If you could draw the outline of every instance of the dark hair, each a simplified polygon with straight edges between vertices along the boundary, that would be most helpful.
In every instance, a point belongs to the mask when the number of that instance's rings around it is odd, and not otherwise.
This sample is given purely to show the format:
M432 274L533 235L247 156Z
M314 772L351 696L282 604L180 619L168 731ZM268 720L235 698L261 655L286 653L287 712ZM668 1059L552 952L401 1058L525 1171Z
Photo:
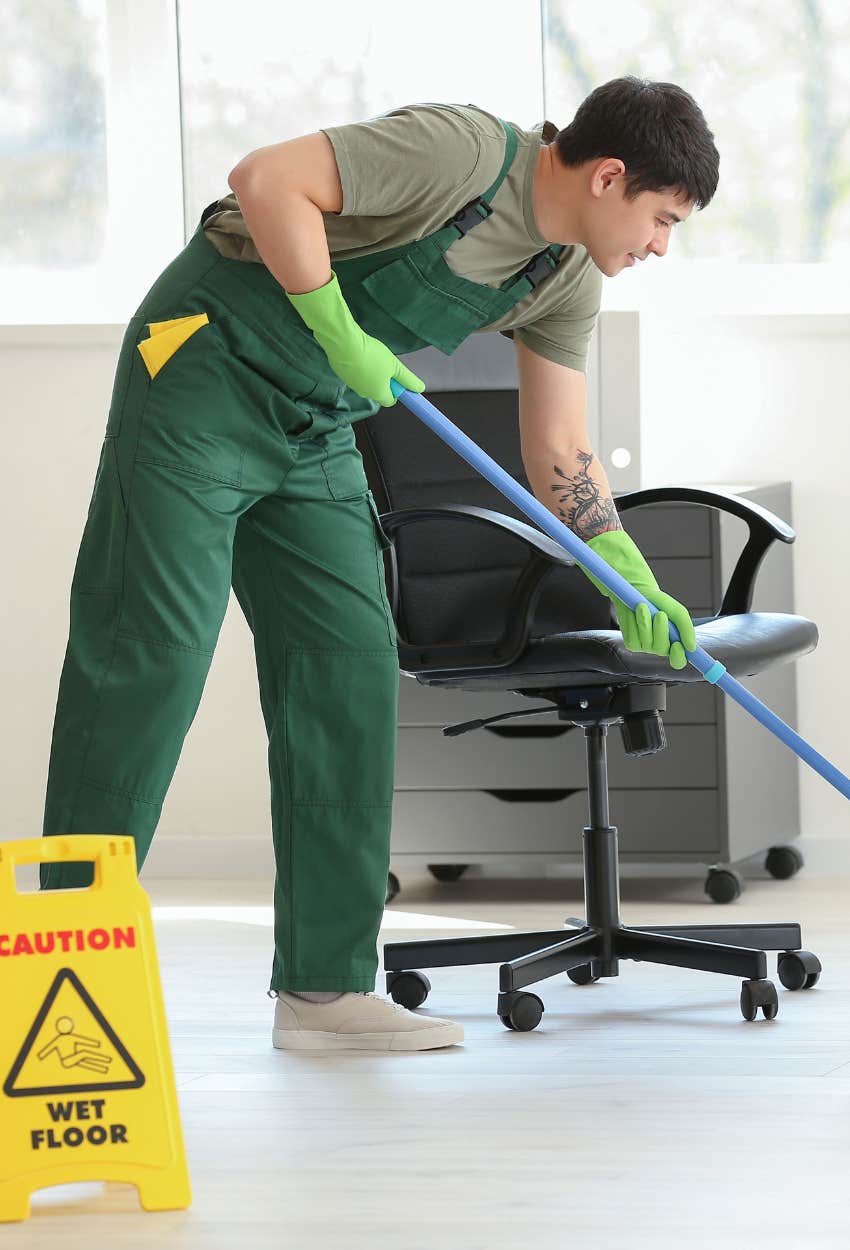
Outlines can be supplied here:
M560 159L567 165L576 166L594 158L617 157L626 165L624 193L629 201L642 192L675 189L701 209L711 201L718 183L719 155L701 109L687 92L673 83L648 81L629 76L612 80L596 88L580 105L571 123L557 132L554 142Z

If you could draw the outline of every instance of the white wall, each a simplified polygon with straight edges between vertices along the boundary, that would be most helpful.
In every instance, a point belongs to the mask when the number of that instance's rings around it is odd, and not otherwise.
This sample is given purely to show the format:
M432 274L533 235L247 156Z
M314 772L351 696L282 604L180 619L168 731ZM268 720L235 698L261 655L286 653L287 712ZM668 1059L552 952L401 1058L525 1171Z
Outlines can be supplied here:
M850 388L850 317L642 318L640 358L643 484L789 478L793 482L797 611L817 621L821 634L820 648L798 664L800 732L844 771L850 770L850 753L843 721L845 616L850 606L850 589L844 580L850 436L843 397ZM39 836L55 698L67 637L69 588L98 458L122 327L0 327L0 369L5 476L1 507L5 586L0 613L0 668L4 713L0 726L0 838ZM232 597L199 711L186 741L148 862L151 874L184 863L225 876L232 867L233 835L239 839L241 874L272 873L265 732L259 708L251 636ZM846 802L826 782L802 767L802 824L806 835L839 839L850 831Z
M675 310L641 316L641 433L644 485L755 479L791 480L793 499L795 611L817 622L821 638L817 650L797 663L799 733L844 772L850 774L850 747L843 704L848 692L845 621L850 610L850 584L848 580L848 472L850 468L850 317L844 315L696 316ZM801 765L801 818L803 833L810 838L846 838L850 833L848 802L807 766Z
M40 837L55 700L68 632L70 583L92 489L123 326L36 327L0 327L0 377L5 475L0 502L5 587L0 610L0 686L4 694L0 736L0 838ZM242 876L262 871L273 880L265 731L259 706L251 634L232 595L198 715L186 740L146 868L155 875L157 862L201 866L198 837L202 835L213 876L233 871L233 835L244 834L246 855L238 865Z

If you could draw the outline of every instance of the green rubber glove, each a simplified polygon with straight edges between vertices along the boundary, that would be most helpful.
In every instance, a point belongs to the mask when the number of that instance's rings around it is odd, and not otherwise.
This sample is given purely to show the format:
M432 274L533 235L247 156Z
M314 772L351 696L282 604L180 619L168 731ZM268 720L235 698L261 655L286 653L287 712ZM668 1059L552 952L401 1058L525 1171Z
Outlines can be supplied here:
M652 617L646 604L639 604L636 613L608 591L599 580L586 570L582 570L592 583L613 602L625 645L628 650L668 656L671 667L677 670L684 668L688 663L685 652L696 649L695 630L687 609L671 597L661 592L654 576L635 543L625 531L621 529L606 532L589 539L587 544L640 593L660 610ZM682 641L670 643L669 620L675 625Z
M425 383L414 374L379 340L365 333L356 322L342 294L336 274L332 270L332 278L327 284L313 291L295 295L287 292L287 297L322 347L334 372L361 397L373 400L385 407L392 407L397 401L390 388L390 379L395 378L403 388L419 393L425 391Z

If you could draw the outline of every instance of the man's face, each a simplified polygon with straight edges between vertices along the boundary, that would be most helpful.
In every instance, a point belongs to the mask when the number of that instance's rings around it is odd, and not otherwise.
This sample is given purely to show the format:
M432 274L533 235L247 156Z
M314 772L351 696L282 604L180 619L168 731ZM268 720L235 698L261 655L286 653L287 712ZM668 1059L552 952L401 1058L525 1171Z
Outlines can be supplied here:
M665 256L672 230L691 215L693 206L680 191L642 192L630 201L626 199L624 193L625 182L624 175L601 172L592 197L586 223L586 247L597 267L607 276L612 277L647 257L651 252L660 257Z

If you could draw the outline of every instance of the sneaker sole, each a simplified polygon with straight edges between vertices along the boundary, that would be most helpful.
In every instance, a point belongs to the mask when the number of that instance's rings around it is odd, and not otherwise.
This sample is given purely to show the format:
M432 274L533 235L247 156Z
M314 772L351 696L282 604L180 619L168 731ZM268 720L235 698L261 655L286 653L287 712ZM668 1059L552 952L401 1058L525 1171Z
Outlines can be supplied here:
M347 1049L409 1052L444 1047L456 1044L463 1040L464 1033L461 1025L450 1022L440 1026L394 1033L354 1034L349 1035L317 1030L281 1030L273 1027L272 1035L273 1047L279 1049L310 1050L349 1050Z

